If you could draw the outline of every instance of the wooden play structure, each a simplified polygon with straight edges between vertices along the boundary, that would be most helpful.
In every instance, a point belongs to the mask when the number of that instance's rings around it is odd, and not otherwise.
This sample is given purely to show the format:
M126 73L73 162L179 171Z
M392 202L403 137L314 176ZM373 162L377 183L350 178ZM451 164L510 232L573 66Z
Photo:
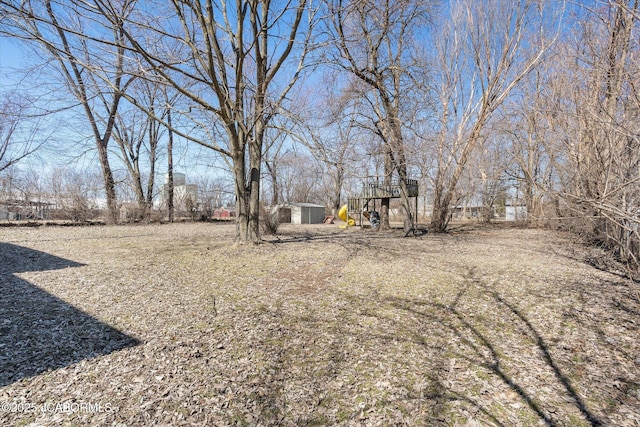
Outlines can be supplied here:
M401 198L401 188L400 184L397 180L385 183L385 180L378 177L368 177L363 185L362 192L357 196L349 197L346 204L342 206L338 213L338 217L347 223L347 226L358 226L362 227L367 223L373 223L371 220L371 215L377 215L382 205L382 199ZM415 212L417 212L417 201L419 187L417 180L407 179L406 184L408 197L415 199Z

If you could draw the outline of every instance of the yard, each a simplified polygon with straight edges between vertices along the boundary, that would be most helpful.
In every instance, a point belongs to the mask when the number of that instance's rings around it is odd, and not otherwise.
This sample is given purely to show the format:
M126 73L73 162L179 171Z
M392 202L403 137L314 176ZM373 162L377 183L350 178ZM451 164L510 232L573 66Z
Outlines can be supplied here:
M640 426L640 286L606 269L597 250L585 247L565 233L498 227L464 227L447 234L402 238L399 232L344 231L334 226L282 226L280 235L255 248L233 245L234 225L177 224L152 226L0 228L0 425L282 425L286 426L361 425L466 425L470 426L589 425Z

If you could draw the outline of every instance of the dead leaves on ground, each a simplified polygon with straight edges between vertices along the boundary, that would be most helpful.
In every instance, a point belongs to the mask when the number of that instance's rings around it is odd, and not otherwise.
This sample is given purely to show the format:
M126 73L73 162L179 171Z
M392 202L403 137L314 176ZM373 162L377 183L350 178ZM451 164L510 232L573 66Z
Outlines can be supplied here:
M26 268L2 273L3 286L17 293L37 289L106 330L137 342L118 348L111 346L111 336L86 329L97 351L66 359L51 352L56 364L30 360L34 374L10 379L0 389L0 403L28 402L41 409L51 402L81 402L108 405L110 411L32 412L0 411L0 424L183 425L596 425L640 426L640 308L638 285L589 265L587 250L563 235L537 230L484 230L406 239L395 233L352 232L329 227L283 227L280 238L256 248L237 248L227 225L180 224L171 226L2 230L1 241L32 250L29 265L40 262L37 272ZM8 312L10 325L27 330L43 320L20 315L20 299L13 298ZM1 369L17 369L9 360L12 350L24 344L5 338L0 359ZM68 317L60 310L52 314L49 327L68 336ZM77 263L49 270L41 253Z

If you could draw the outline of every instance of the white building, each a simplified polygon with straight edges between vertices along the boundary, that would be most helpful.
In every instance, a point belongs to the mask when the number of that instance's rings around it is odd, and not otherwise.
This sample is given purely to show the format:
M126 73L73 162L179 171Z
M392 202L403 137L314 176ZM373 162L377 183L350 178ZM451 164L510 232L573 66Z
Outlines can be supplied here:
M291 224L321 224L325 217L325 206L309 203L296 203L290 205L291 211Z
M187 184L186 175L182 173L173 172L173 196L175 210L187 210L191 202L191 207L196 205L198 201L198 186L195 184ZM165 177L164 184L162 185L161 196L161 207L165 208L167 206L169 193L169 175L165 174L164 179Z

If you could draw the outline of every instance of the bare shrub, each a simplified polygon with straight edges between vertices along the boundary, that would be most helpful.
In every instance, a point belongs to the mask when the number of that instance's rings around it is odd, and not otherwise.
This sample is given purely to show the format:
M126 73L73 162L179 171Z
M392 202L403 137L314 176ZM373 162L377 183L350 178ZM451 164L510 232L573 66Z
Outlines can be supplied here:
M260 225L262 233L270 235L276 235L280 224L278 210L276 209L271 209L267 207L263 204L261 204L260 215Z

